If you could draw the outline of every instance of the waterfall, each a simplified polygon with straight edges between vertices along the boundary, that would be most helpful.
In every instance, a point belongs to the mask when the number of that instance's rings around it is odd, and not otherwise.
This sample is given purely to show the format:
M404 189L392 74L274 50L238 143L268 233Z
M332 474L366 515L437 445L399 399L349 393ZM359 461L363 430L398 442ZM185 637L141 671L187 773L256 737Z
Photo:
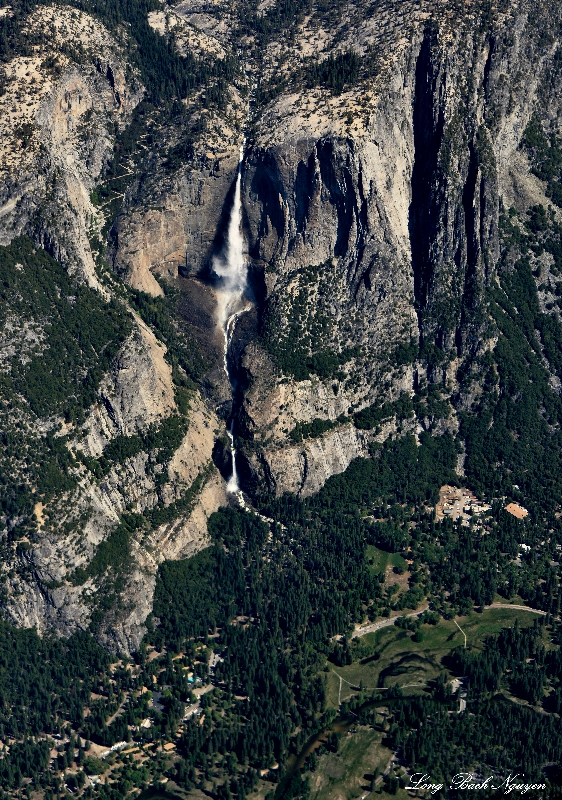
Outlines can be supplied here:
M227 428L227 432L230 442L232 472L227 484L227 492L236 494L240 491L236 463L236 452L234 438L234 416L232 416L230 424ZM228 367L227 358L228 349L232 336L236 320L236 316L232 315L227 321L224 331L225 335L224 356L224 368L229 381L231 381Z
M234 379L230 372L228 360L229 350L238 317L251 307L246 295L247 283L247 266L244 254L244 243L241 227L241 185L244 144L241 145L233 203L228 225L224 252L213 260L213 270L219 279L217 292L218 304L218 323L224 333L224 369L229 382L234 392ZM232 415L227 430L230 441L232 473L227 485L227 491L236 494L240 493L236 464L236 454L234 438L234 415Z

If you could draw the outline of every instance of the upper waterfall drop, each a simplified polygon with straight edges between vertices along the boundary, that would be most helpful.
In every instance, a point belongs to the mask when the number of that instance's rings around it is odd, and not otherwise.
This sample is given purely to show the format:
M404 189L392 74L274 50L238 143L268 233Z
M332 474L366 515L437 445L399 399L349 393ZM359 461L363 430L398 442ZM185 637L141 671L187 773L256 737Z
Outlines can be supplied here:
M244 242L241 226L241 182L245 139L240 148L240 154L232 208L228 224L225 247L221 255L213 259L213 271L220 280L217 292L218 307L217 312L218 322L224 334L224 370L231 386L234 391L234 379L230 372L228 359L230 346L238 317L250 308L251 304L246 296L247 284L247 265L244 253ZM234 494L240 494L236 464L236 453L234 441L234 415L232 415L227 430L231 445L232 473L227 485L227 491Z
M241 229L241 190L242 168L244 153L244 142L240 148L240 153L233 202L228 225L225 248L223 254L213 259L213 270L220 279L218 291L218 323L226 334L229 327L229 320L233 315L240 313L248 307L248 302L244 303L244 295L247 288L247 266L244 254L244 241Z

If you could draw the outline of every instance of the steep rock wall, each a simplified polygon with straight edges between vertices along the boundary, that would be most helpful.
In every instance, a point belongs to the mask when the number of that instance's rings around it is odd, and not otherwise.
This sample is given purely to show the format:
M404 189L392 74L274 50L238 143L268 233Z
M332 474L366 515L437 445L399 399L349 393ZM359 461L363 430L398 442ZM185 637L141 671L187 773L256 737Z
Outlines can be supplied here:
M76 470L80 477L77 488L36 510L39 520L31 545L7 550L2 569L5 614L16 624L44 631L54 630L64 636L89 626L96 608L104 608L104 596L117 593L97 623L97 638L113 651L129 652L137 647L145 631L144 623L151 610L157 569L162 560L189 556L207 545L207 517L227 502L224 482L212 464L213 447L222 425L195 391L190 399L186 431L170 459L162 464L157 451L146 446L131 456L119 459L104 475L96 477L78 461L82 456L97 458L116 437L139 437L177 414L170 366L165 359L165 350L148 327L137 318L134 329L99 387L99 398L80 431L64 425L60 433L76 437L71 447L76 456ZM109 565L91 575L87 570L99 549L128 515L138 515L180 504L168 522L132 529L126 551L115 549ZM188 505L180 503L193 486L198 486ZM119 591L114 580L123 569ZM74 579L80 568L86 571L83 578Z
M162 295L162 290L153 273L170 278L186 277L207 267L222 216L226 213L224 206L236 173L238 154L236 148L232 147L221 159L203 156L198 168L178 172L171 177L159 171L140 186L131 189L122 212L116 221L113 232L113 262L116 270L129 285L155 295ZM147 209L146 202L147 195L151 198Z
M98 285L88 236L97 229L96 211L89 198L96 180L112 151L113 138L108 131L115 125L123 128L142 95L143 87L127 63L123 49L102 25L89 16L65 6L37 8L27 21L27 29L31 37L38 30L50 30L50 36L34 47L33 55L15 57L5 66L6 90L0 101L0 131L4 132L0 153L0 243L7 244L22 233L29 235L69 269L81 275L91 285ZM82 62L78 63L66 54L76 46L82 47Z
M323 115L311 114L305 95L283 95L264 112L256 140L247 157L244 175L246 221L251 255L263 268L268 293L264 309L264 338L247 350L244 365L250 380L241 415L241 428L254 443L247 451L249 473L265 487L307 492L306 485L319 486L331 469L309 457L312 444L297 450L282 445L294 425L317 418L333 421L372 404L394 400L403 390L411 394L420 381L443 384L452 401L459 388L457 375L491 344L494 331L486 314L484 293L494 278L499 253L498 226L501 194L517 175L529 175L517 149L533 112L555 116L560 106L560 74L555 57L560 41L541 35L550 26L547 4L531 16L527 3L515 3L482 26L469 14L455 26L444 17L414 14L411 40L399 40L390 61L375 80L366 112L355 90L343 95L341 105L364 109L345 132L328 98ZM324 350L346 356L329 377L316 375L296 381L287 356L292 349L301 360ZM339 432L329 432L319 442L335 472L343 471L351 459L364 453L363 437L348 437L344 445ZM322 308L322 330L293 325L301 308L309 321ZM414 343L419 354L412 363L397 365L396 350ZM453 406L448 427L457 428ZM258 355L264 344L269 354Z

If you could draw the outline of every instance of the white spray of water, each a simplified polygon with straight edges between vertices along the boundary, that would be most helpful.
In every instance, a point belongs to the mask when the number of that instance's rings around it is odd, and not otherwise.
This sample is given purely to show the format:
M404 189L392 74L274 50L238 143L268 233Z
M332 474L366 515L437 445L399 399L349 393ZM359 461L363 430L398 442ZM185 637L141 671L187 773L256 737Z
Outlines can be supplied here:
M243 144L240 149L240 156L232 209L228 226L224 253L213 260L213 270L221 280L218 292L218 321L222 329L227 333L230 318L245 310L244 293L247 287L247 267L244 255L244 242L241 230L241 171L243 156Z
M224 334L224 369L231 386L232 382L228 365L228 352L238 317L251 307L245 295L247 287L247 266L244 254L244 242L241 230L241 173L244 145L240 149L240 156L232 209L228 226L224 253L213 260L213 271L221 280L217 291L218 303L218 322ZM231 447L232 473L227 485L227 492L240 494L236 464L236 453L234 441L233 424L232 421L228 431Z

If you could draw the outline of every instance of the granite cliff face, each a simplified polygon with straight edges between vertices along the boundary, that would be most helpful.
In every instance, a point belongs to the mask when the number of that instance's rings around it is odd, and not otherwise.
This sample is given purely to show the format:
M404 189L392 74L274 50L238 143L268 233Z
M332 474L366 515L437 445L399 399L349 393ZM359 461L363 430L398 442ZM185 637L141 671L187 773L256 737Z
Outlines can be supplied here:
M88 237L97 226L96 213L89 196L113 148L111 129L125 126L144 91L139 78L130 68L124 55L125 42L118 42L97 20L67 6L40 6L28 17L22 35L31 43L26 55L16 55L4 68L4 92L0 101L0 129L3 133L0 160L0 240L4 245L22 233L30 235L73 272L78 273L92 285L98 285Z
M499 4L390 3L310 5L284 26L276 4L263 5L252 22L225 4L184 3L149 13L148 24L184 59L196 56L201 81L162 111L154 104L139 105L144 91L136 60L129 61L126 26L110 32L98 21L67 6L41 7L29 16L29 32L41 25L53 30L52 40L8 61L0 105L0 126L7 132L1 152L0 242L5 246L24 233L107 300L119 298L132 330L98 383L82 421L28 414L30 427L44 436L55 430L74 460L75 488L36 504L37 526L24 548L9 544L4 583L5 609L17 623L68 632L91 624L112 571L99 554L126 527L129 546L117 605L104 609L97 636L112 649L134 650L150 610L157 566L163 559L186 557L205 545L207 516L227 501L224 479L230 471L225 422L233 413L241 479L248 494L314 493L358 456L368 456L372 444L407 432L459 432L459 413L474 409L482 392L483 363L498 339L486 297L509 260L500 263L500 216L506 208L523 216L531 206L550 204L545 183L534 176L522 141L530 120L537 119L548 137L561 134L560 9L552 3L509 0ZM223 249L240 147L244 136L243 211L252 310L239 319L230 354L236 385L235 396L224 372L222 332L217 327L212 257ZM539 295L545 312L554 314L548 259L545 255ZM114 167L127 140L132 159ZM413 396L432 398L404 410Z
M457 430L456 410L471 403L458 375L478 369L478 359L492 344L494 332L486 313L485 289L495 283L498 260L500 207L515 206L521 211L548 198L529 187L529 166L520 150L523 134L534 113L558 132L560 107L559 41L548 19L549 7L510 3L486 17L475 4L462 15L406 4L403 24L390 25L389 9L381 6L359 30L350 25L338 46L386 53L372 81L335 98L322 91L284 93L263 111L247 158L244 184L250 254L264 266L267 295L264 314L268 350L279 356L275 365L256 342L246 353L243 365L251 377L242 412L244 427L254 439L248 460L251 471L271 490L314 492L329 474L343 470L352 458L364 454L367 437L345 420L318 439L287 448L286 435L299 423L338 419L373 404L391 401L425 382L442 387L450 411L439 427ZM312 374L309 381L296 380L286 369L291 348L300 348L301 357L325 350L340 356L340 364L328 378ZM419 345L417 356L403 357L411 344Z
M17 453L2 464L3 486L2 598L5 616L19 625L67 635L99 618L95 626L99 640L112 650L127 652L136 648L145 631L144 623L151 610L156 572L163 559L189 557L207 544L206 518L227 500L223 482L211 460L220 422L195 389L179 389L167 347L120 295L118 285L100 266L99 245L107 204L96 202L94 189L111 162L118 137L127 127L144 91L137 69L128 61L126 30L111 32L97 20L68 6L40 7L21 23L20 37L28 44L5 65L0 120L3 136L0 158L0 243L14 246L1 255L5 261L26 235L56 258L75 279L75 293L82 290L101 309L111 300L118 303L123 328L130 331L104 376L95 371L87 378L96 384L95 399L79 420L64 413L40 414L29 401L29 377L13 393L10 382L18 369L25 369L43 348L52 349L53 317L33 305L32 256L24 244L16 268L27 278L31 296L16 291L16 299L30 309L18 319L10 302L11 281L5 282L0 316L3 378L2 430L8 444L15 429L24 429L30 454ZM22 476L29 488L27 515L12 510L10 480ZM34 451L33 444L49 440L69 466L45 463L43 450ZM53 468L57 489L44 490L39 472ZM68 338L83 340L83 352L88 352L88 330L67 330ZM120 547L115 545L124 521L135 517L144 524L129 526ZM95 567L104 546L110 558L107 564ZM35 459L40 478L32 477ZM69 293L68 302L73 305L77 298Z
M151 446L145 435L177 414L170 368L164 359L165 351L145 325L139 320L99 388L99 401L93 406L80 434L72 425L61 431L71 436L68 446L77 457L98 458L113 441L131 441L144 436L134 454L119 459L100 479L76 463L76 487L47 504L34 507L38 525L25 550L9 551L4 567L4 606L8 617L18 624L44 631L52 627L65 636L90 624L94 609L102 603L104 594L113 591L103 571L87 572L103 542L111 541L125 514L148 515L153 524L131 531L125 566L119 564L124 554L114 547L111 561L113 570L121 574L120 605L107 611L98 630L98 638L112 650L127 652L136 649L145 631L144 623L151 610L157 567L163 560L189 557L207 543L206 523L208 516L227 500L224 485L211 460L214 443L220 432L219 421L195 394L191 399L183 436L166 461L158 458L160 450ZM187 492L190 502L181 504Z

